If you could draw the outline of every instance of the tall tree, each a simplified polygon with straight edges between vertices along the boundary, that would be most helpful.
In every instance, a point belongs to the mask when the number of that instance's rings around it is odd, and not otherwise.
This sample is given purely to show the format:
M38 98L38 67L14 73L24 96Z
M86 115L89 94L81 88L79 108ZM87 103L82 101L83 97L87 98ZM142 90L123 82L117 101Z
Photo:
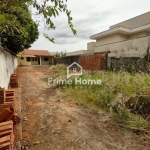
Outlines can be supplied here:
M26 4L24 3L18 3L16 6L16 3L10 3L4 2L6 3L1 4L0 11L0 30L1 44L3 47L8 49L14 52L15 53L17 53L21 51L26 48L29 48L33 42L37 39L39 34L38 31L38 25L32 20L31 15Z
M68 18L68 24L74 34L76 34L77 33L73 26L72 22L71 11L68 10L67 5L67 0L1 0L0 5L0 33L1 41L2 45L12 50L16 53L23 50L24 48L28 48L37 38L38 37L37 26L32 20L31 18L31 14L29 12L28 7L36 8L36 15L40 15L44 18L45 26L48 30L51 29L55 29L56 27L53 22L51 18L54 17L58 17L61 12L66 14ZM52 42L54 42L54 39L49 37L47 34L44 34L46 38L47 38Z

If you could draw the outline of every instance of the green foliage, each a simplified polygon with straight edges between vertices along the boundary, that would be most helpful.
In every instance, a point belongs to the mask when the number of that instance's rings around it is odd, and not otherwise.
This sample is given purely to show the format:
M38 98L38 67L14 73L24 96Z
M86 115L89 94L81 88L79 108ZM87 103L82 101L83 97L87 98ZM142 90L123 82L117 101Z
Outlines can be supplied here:
M12 51L16 53L20 52L21 51L26 48L29 48L33 42L37 39L39 34L38 31L38 27L36 23L32 20L31 15L26 5L22 2L19 2L21 3L17 5L17 4L14 0L14 3L4 2L2 6L1 4L0 11L1 14L0 19L0 29L1 43L3 47L7 48Z
M67 0L43 0L43 1L39 3L35 0L34 0L28 4L33 5L34 9L35 7L37 11L36 14L38 15L42 15L44 17L45 21L45 22L47 29L55 29L56 27L53 22L51 18L54 17L55 17L55 18L59 16L59 13L65 13L68 19L68 24L72 31L75 36L77 33L77 32L74 28L72 22L73 18L71 16L71 12L72 11L68 10L67 5Z
M37 9L36 10L36 14L34 15L42 15L45 24L45 28L49 30L50 29L55 29L56 27L51 19L55 17L55 18L59 16L59 13L65 13L68 19L68 24L72 31L75 36L77 33L73 26L72 22L73 18L71 16L71 11L68 10L67 5L67 0L45 0L38 2L40 1L34 0L11 0L7 1L5 0L1 0L0 3L0 34L2 46L7 48L11 50L16 53L20 52L21 51L26 48L29 48L34 41L38 38L38 25L34 22L33 21L31 17L31 12L29 12L28 7ZM54 38L51 38L46 34L43 35L50 41L54 43Z
M54 58L55 56L56 58L59 57L65 57L67 52L66 51L62 51L60 52L56 52L56 54L54 54Z

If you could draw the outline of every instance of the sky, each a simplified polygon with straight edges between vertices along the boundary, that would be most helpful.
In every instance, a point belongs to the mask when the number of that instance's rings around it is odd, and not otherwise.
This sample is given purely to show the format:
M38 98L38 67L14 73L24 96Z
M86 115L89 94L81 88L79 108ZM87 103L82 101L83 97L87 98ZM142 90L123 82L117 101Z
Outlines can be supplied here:
M113 25L126 20L147 12L150 11L150 0L68 0L68 9L71 10L71 15L73 18L73 23L74 27L77 31L77 35L73 35L73 34L67 23L67 18L65 14L60 14L57 18L53 19L54 22L56 26L56 30L51 30L45 31L51 38L55 38L55 44L46 39L43 35L44 31L44 24L41 20L39 30L39 39L33 43L31 48L28 49L44 50L48 50L51 52L58 52L65 51L69 52L81 50L87 50L87 44L88 42L92 42L94 40L90 40L90 36L96 34L105 30L109 29L109 26Z

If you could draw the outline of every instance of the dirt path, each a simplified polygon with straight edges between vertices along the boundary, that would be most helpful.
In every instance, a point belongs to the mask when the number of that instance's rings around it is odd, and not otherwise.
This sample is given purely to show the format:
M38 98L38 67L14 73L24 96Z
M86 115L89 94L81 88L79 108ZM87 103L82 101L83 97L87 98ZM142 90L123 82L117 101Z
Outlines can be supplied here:
M93 110L88 109L73 103L68 102L59 98L59 95L64 91L50 87L44 82L39 79L42 77L46 77L48 67L19 67L17 71L19 75L22 89L22 104L23 126L23 133L22 150L149 150L150 144L150 140L145 134L139 135L128 131L124 131L118 128L116 125L112 124L111 118L107 115L101 112L97 112Z

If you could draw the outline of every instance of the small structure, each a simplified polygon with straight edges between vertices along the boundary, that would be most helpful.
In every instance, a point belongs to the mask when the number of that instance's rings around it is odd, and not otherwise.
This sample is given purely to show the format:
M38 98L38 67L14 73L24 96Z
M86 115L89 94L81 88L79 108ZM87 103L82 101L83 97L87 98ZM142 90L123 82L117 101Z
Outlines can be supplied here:
M48 50L29 50L25 49L25 50L17 55L18 57L18 65L52 65L54 60L53 61L53 56L51 54Z

